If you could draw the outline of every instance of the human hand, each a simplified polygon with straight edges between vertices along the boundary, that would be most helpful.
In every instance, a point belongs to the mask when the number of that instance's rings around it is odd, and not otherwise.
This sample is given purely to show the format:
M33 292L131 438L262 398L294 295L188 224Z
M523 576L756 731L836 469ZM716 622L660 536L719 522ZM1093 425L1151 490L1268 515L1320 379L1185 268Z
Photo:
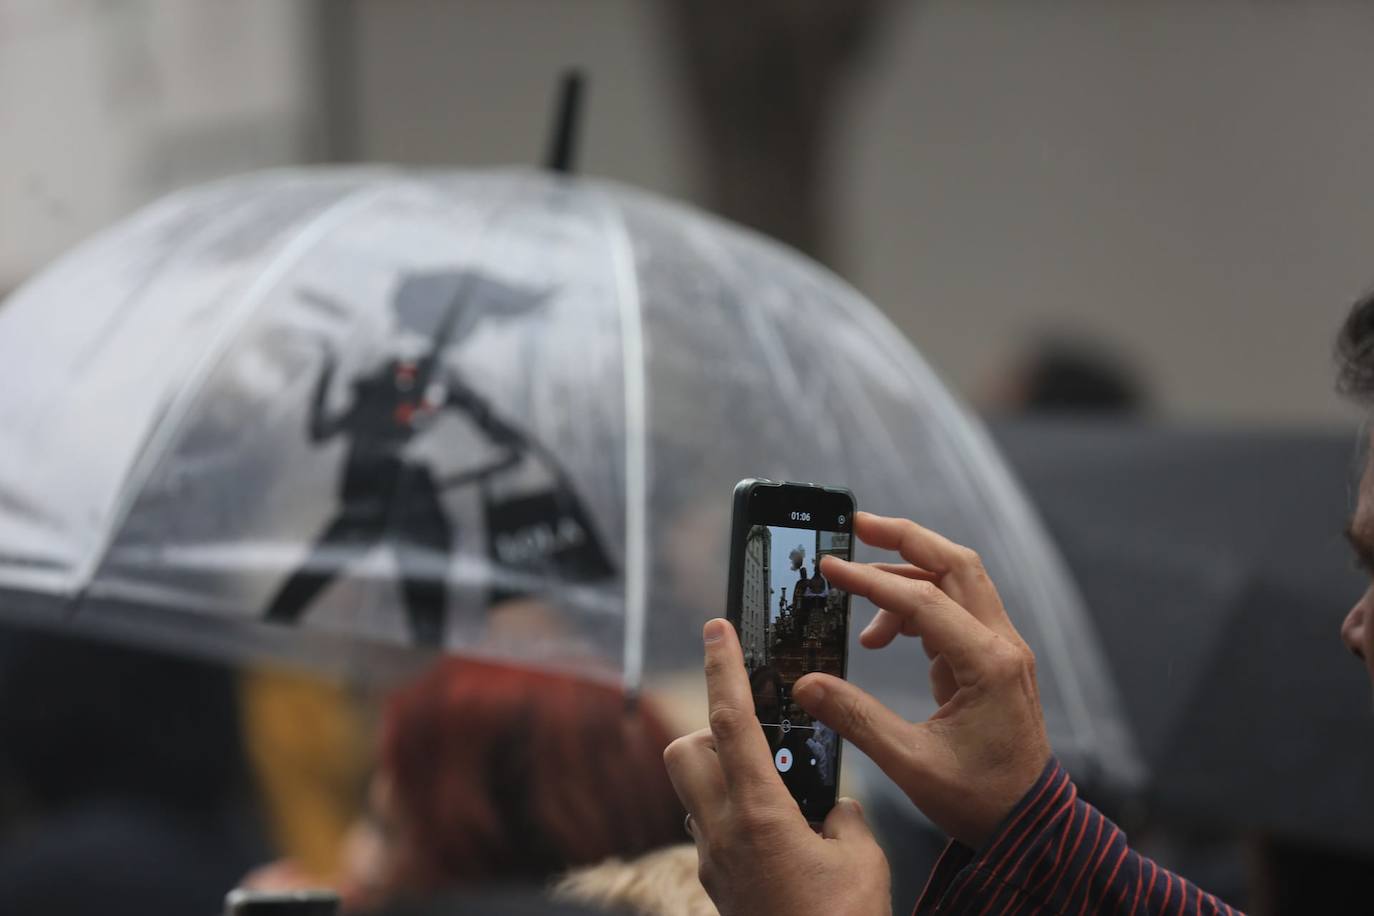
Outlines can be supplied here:
M868 828L857 801L841 799L826 818L819 835L809 825L775 769L766 738L754 714L749 682L736 632L726 620L714 618L704 629L710 727L675 740L663 754L670 778L689 815L687 824L698 851L700 880L723 916L816 913L861 916L891 913L888 864Z
M930 681L939 709L925 722L909 723L861 689L841 679L814 673L797 680L792 696L807 713L827 724L869 756L933 822L954 838L973 848L981 847L1039 777L1050 756L1036 680L1034 657L1009 620L1000 598L976 553L910 521L859 512L854 521L854 534L873 547L897 551L908 564L861 564L826 556L825 573L833 586L870 598L880 609L859 639L870 650L887 646L899 635L919 637L931 662Z

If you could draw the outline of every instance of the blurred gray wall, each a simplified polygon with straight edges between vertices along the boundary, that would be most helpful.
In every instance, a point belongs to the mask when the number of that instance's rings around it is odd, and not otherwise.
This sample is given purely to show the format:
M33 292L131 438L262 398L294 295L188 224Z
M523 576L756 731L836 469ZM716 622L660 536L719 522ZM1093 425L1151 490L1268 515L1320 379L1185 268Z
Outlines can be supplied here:
M569 65L583 66L590 82L578 159L582 170L677 196L691 195L689 134L658 3L653 0L593 0L581 2L546 2L542 0L353 0L358 109L355 118L352 157L438 164L538 164L544 155L557 78Z
M1351 416L1330 393L1330 339L1349 301L1374 280L1374 83L1366 72L1374 3L1327 0L1154 0L1150 2L971 0L898 1L853 86L838 130L832 203L837 268L888 312L952 384L969 393L992 378L1029 333L1048 327L1092 334L1136 358L1167 415L1208 420L1320 423ZM321 130L339 156L427 163L536 163L542 154L553 79L566 64L585 65L593 79L581 161L585 171L700 200L700 171L666 17L659 0L330 0L322 4L188 0L0 0L0 280L11 284L73 242L169 187L218 174L315 156ZM327 83L320 85L319 50L331 42L349 53L325 54Z
M1308 423L1350 416L1330 392L1330 337L1351 299L1374 280L1374 86L1367 73L1374 4L1227 0L1152 2L944 0L895 4L883 37L852 90L852 111L840 122L835 203L838 270L883 306L951 383L969 392L991 378L1029 332L1049 327L1088 332L1115 344L1141 365L1165 413L1189 418ZM630 0L551 4L541 0L369 0L359 3L361 152L370 158L486 163L539 159L553 75L569 62L586 65L593 81L583 160L586 170L688 197L698 188L673 52L659 4Z
M985 376L1018 329L1045 322L1091 328L1135 353L1169 412L1189 417L1313 421L1349 415L1330 394L1331 334L1353 298L1374 282L1374 83L1368 72L1374 3L1262 0L1025 3L957 1L907 7L896 21L855 112L843 169L844 271L893 314L947 376L963 386Z
M259 0L0 0L0 294L77 242L171 189L237 172L300 161L315 142L314 108L313 9L309 4Z

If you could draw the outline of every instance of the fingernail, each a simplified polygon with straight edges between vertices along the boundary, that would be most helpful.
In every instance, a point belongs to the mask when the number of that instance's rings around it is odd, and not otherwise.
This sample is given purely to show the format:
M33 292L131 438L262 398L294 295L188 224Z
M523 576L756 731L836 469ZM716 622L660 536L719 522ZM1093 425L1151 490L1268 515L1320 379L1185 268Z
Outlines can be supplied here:
M718 618L708 621L704 628L703 635L704 643L710 644L720 640L724 635L724 627L728 624L723 620Z
M811 680L801 687L804 695L811 697L811 703L818 704L824 700L825 694L825 690L822 685Z

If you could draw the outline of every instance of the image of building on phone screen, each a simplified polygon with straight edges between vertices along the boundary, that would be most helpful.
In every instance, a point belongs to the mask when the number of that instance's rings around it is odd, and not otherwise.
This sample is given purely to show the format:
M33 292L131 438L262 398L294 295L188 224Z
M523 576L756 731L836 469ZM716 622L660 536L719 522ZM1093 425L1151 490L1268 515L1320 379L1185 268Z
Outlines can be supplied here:
M757 714L786 782L801 802L812 791L818 799L834 796L838 740L833 730L813 720L791 700L791 687L804 674L818 671L841 677L847 636L847 594L829 584L820 571L820 559L829 554L849 557L851 534L774 526L755 525L749 530L745 544L743 587L739 632Z

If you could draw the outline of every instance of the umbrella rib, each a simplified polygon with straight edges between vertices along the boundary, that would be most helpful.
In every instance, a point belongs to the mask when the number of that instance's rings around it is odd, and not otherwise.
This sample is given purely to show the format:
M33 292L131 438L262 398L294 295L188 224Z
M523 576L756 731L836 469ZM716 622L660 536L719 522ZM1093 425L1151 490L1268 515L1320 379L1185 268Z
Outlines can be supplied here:
M633 247L621 214L597 191L606 220L620 317L625 421L625 569L624 574L625 614L622 682L628 695L636 695L642 686L647 602L647 387L642 316L642 302L634 262Z
M76 617L142 491L157 467L161 465L183 421L198 400L207 380L228 351L228 345L237 335L263 295L278 283L292 266L320 240L357 209L384 195L386 188L368 187L351 191L315 216L272 259L239 298L236 311L240 313L235 320L227 321L194 365L188 380L160 409L146 441L121 482L119 500L98 550L94 551L76 579L80 584L70 616Z
M1024 577L1044 594L1047 587L1058 586L1056 594L1046 596L1045 602L1030 604L1044 636L1042 651L1049 657L1064 704L1068 725L1078 746L1074 750L1096 756L1129 789L1146 779L1146 767L1131 735L1123 728L1108 734L1098 727L1098 717L1087 697L1087 687L1081 674L1096 683L1098 709L1107 711L1106 719L1113 723L1125 722L1124 707L1116 684L1103 665L1106 652L1087 612L1083 598L1057 547L1053 545L1027 496L1018 487L984 425L950 397L942 409L963 414L966 420L956 445L965 467L980 469L966 480L981 479L981 485L970 492L993 518L999 513L1004 524L993 530L1005 544L1016 537L1038 554L1034 561L1044 570L1054 571L1049 583L1032 575ZM883 346L891 350L909 350L909 365L926 377L934 379L931 368L884 315L868 316L870 322L889 325L889 333L876 335ZM1057 613L1039 613L1039 608L1058 608L1061 614L1071 617L1081 639L1094 650L1076 657L1071 653L1065 620Z

